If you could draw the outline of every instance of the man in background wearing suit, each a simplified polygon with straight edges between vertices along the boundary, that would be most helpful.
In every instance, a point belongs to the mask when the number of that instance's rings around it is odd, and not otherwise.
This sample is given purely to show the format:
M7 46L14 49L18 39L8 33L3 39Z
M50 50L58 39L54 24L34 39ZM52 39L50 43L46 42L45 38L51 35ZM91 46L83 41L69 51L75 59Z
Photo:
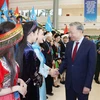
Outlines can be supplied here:
M95 75L94 79L97 84L100 84L99 78L100 68L100 39L99 41L100 38L99 36L98 41L96 45L97 49L97 61L96 66Z
M89 40L85 39L83 35L84 30L83 25L79 22L74 22L69 25L69 35L72 41L68 42L66 48L65 54L65 58L62 63L57 73L58 75L59 73L62 74L65 68L66 70L67 68L66 73L66 80L65 84L66 92L66 100L76 100L78 97L78 100L88 100L88 97L91 90L91 88L93 77L95 71L96 61L96 47L94 43Z

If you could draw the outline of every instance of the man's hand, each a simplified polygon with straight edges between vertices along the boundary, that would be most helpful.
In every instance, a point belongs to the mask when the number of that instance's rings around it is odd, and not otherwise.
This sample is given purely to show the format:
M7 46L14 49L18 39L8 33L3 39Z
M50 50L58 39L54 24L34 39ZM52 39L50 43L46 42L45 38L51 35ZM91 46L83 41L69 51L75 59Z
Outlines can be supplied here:
M51 69L50 72L51 77L57 77L59 74L58 69Z
M83 94L89 94L90 90L89 88L85 87L83 89Z
M100 50L96 51L99 53L97 54L100 54Z

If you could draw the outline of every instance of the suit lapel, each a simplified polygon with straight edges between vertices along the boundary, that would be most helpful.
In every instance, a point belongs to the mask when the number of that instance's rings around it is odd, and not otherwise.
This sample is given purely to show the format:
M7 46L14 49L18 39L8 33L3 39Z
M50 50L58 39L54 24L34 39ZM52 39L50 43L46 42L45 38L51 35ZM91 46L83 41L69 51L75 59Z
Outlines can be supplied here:
M72 50L74 42L73 40L71 43L71 46L69 47L71 47L69 51L71 52L69 53L71 61L72 61Z
M80 56L83 49L84 45L86 41L85 37L80 45L80 46L78 50L75 58L74 61L77 60L78 57Z

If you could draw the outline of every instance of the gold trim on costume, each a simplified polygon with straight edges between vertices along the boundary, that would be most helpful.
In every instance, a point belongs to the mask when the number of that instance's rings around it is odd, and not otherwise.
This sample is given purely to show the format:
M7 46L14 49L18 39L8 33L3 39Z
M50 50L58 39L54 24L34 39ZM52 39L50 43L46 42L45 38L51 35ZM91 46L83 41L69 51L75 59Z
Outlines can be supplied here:
M21 40L23 37L23 29L21 24L17 24L15 28L8 32L4 34L1 34L0 37L0 50L8 48L16 44L20 41L21 41Z

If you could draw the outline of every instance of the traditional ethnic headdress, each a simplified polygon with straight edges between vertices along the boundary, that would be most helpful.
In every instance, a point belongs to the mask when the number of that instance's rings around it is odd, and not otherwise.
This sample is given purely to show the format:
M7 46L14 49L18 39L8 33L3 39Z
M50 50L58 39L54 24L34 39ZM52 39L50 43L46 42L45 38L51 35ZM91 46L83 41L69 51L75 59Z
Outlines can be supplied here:
M3 50L11 47L16 44L20 41L21 41L21 40L23 37L23 29L21 24L16 24L15 28L14 28L10 31L0 35L0 50Z

